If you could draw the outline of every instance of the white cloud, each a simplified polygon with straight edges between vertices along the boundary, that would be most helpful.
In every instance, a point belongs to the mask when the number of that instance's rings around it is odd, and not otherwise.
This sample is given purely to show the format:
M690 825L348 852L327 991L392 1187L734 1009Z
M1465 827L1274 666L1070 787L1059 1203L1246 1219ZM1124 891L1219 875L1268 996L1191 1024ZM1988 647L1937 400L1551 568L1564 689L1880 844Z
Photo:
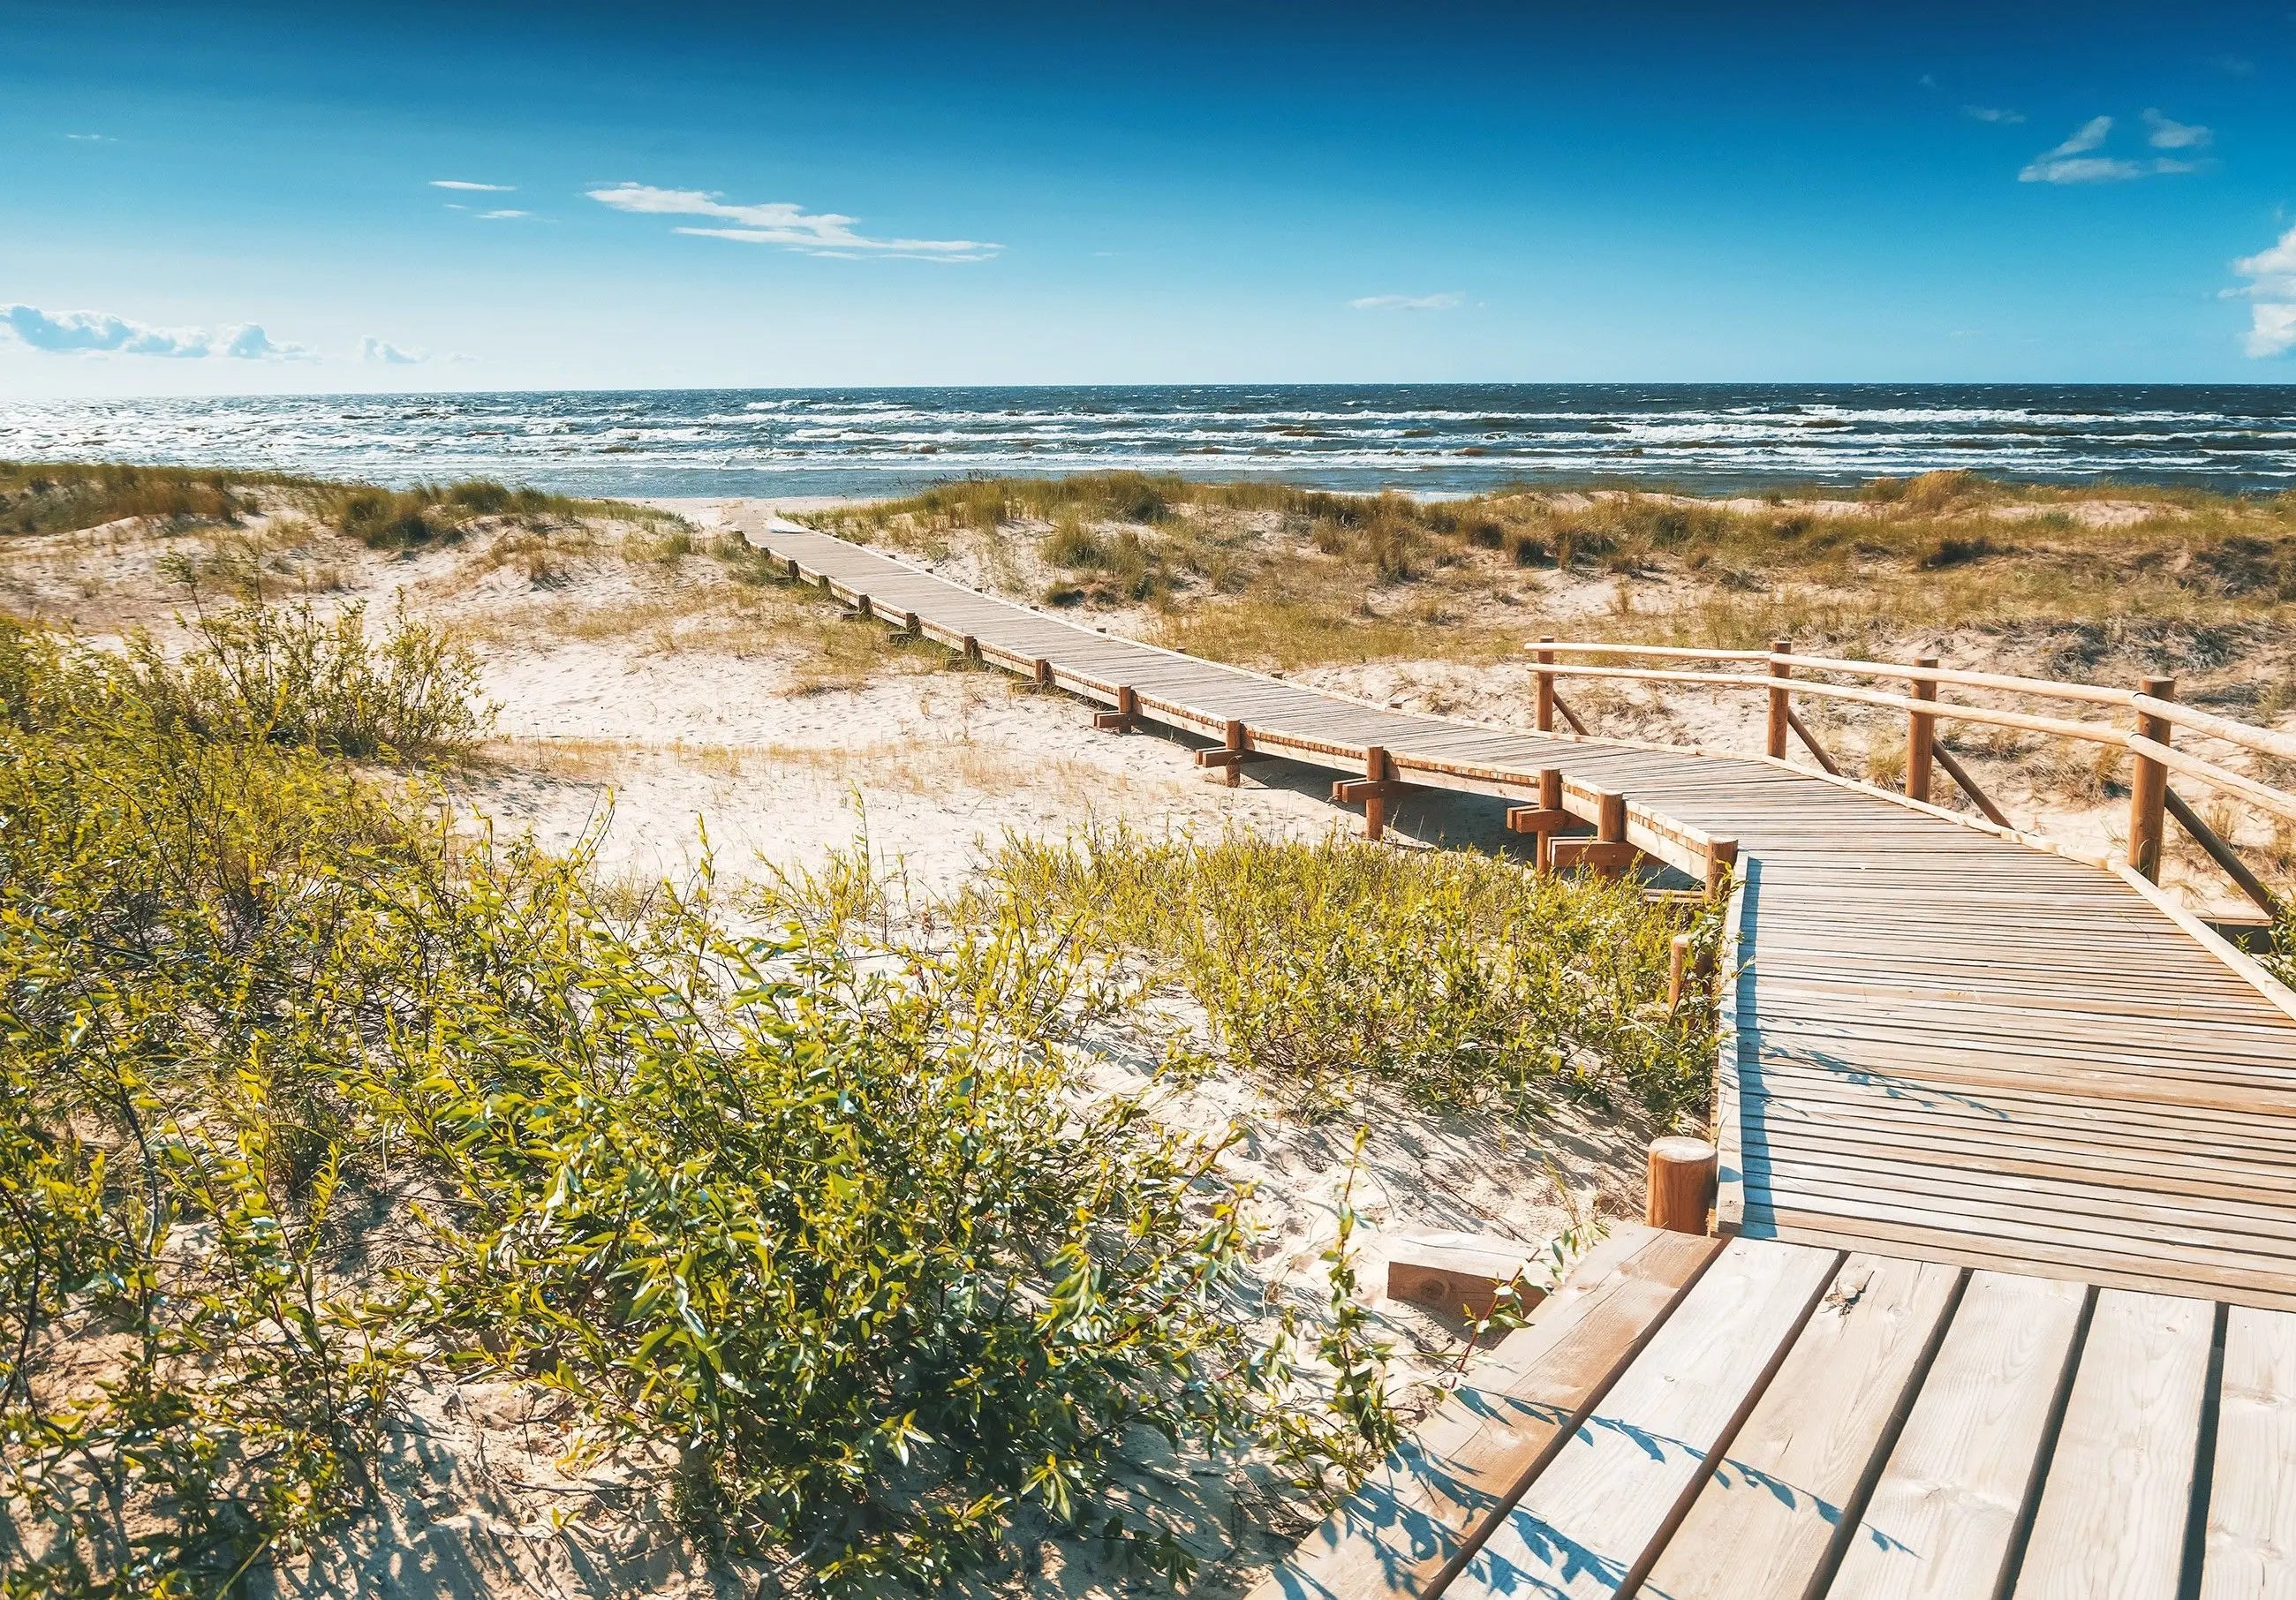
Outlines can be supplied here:
M119 142L113 136L94 133L67 133L62 136L69 141L90 143L114 143Z
M0 325L26 347L51 353L85 355L107 354L145 355L180 358L211 357L252 360L308 359L316 354L306 347L273 341L258 324L231 324L210 330L197 328L164 329L112 315L91 311L47 312L26 304L0 305Z
M422 351L406 349L373 336L366 336L360 341L360 359L370 364L390 365L415 365L429 359Z
M511 209L497 209L478 213L477 219L485 220L514 219L531 217L532 213L528 210Z
M639 214L706 217L738 224L730 227L677 226L675 233L778 246L810 254L849 258L874 255L955 261L983 260L1002 251L1002 244L966 240L876 239L854 232L856 217L831 213L809 214L794 203L727 204L714 192L664 189L633 182L586 191L588 197L618 210Z
M2260 303L2251 308L2251 327L2243 339L2243 349L2250 357L2261 358L2280 355L2296 348L2296 303Z
M488 193L512 193L516 186L462 180L431 180L429 186L460 192Z
M1965 115L1974 119L1992 124L2011 125L2021 124L2027 120L2023 113L2012 110L1965 104L1962 109Z
M1456 291L1416 296L1396 294L1384 294L1364 297L1349 300L1349 308L1359 310L1445 310L1456 308L1464 304L1464 294Z
M2018 173L2020 182L2064 184L2127 181L2149 176L2202 171L2205 162L2161 156L2141 160L2089 153L2101 149L2114 126L2114 119L2102 114L2088 120L2062 143L2034 158ZM2204 144L2208 131L2169 123L2179 136L2198 134ZM2156 130L2155 145L2161 144Z
M2148 143L2152 147L2161 149L2203 149L2212 142L2212 130L2204 126L2183 124L2169 119L2154 109L2147 109L2142 115L2150 130Z
M2251 322L2243 341L2247 354L2257 358L2278 356L2296 348L2296 227L2291 227L2274 245L2253 256L2234 259L2232 270L2251 281L2246 285L2226 291L2228 296L2251 299Z

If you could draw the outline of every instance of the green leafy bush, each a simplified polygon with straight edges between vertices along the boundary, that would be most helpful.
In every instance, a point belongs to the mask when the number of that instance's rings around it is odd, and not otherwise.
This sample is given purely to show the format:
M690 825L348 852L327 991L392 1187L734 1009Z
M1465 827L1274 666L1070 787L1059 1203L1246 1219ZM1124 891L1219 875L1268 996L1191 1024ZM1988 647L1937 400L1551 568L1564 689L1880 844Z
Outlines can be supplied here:
M943 951L851 952L843 926L763 941L734 936L701 887L611 912L577 860L483 848L439 820L430 788L362 776L332 754L345 740L277 731L330 726L320 676L283 671L233 700L230 630L176 666L106 656L9 625L0 644L0 1562L7 1596L220 1595L260 1564L294 1556L369 1505L395 1407L417 1372L476 1369L562 1391L597 1450L660 1479L697 1532L832 1593L913 1591L968 1570L1023 1515L1105 1538L1175 1576L1189 1563L1156 1514L1111 1492L1120 1448L1144 1431L1203 1453L1250 1438L1278 1443L1312 1469L1334 1458L1298 1408L1285 1337L1243 1284L1240 1197L1214 1171L1218 1149L1163 1133L1130 1104L1085 1097L1062 1039L1094 978L1080 953L1018 919L980 922Z

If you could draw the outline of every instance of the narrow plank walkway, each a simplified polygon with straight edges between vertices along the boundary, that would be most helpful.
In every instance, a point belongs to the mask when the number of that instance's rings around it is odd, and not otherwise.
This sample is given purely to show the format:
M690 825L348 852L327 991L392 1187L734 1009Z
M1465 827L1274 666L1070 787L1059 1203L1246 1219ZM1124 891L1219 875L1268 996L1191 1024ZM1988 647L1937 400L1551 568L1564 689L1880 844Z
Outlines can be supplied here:
M1835 1600L1927 1596L1941 1600L2288 1600L2296 1596L2296 1314L1806 1244L1693 1238L1620 1225L1527 1327L1510 1334L1418 1433L1256 1588L1250 1600L1524 1600L1638 1595L1651 1600Z
M1419 784L1534 801L1538 770L1562 768L1573 812L1594 818L1587 785L1626 794L1635 842L1693 871L1706 838L1735 840L1741 855L1740 964L1731 986L1720 1096L1727 1224L1744 1235L2284 1310L2296 1309L2296 1018L2120 879L2096 867L1778 762L1529 733L1387 710L1098 632L964 588L890 556L777 521L750 539L873 613L1106 706L1136 702L1141 720L1358 776L1383 751L1390 776Z

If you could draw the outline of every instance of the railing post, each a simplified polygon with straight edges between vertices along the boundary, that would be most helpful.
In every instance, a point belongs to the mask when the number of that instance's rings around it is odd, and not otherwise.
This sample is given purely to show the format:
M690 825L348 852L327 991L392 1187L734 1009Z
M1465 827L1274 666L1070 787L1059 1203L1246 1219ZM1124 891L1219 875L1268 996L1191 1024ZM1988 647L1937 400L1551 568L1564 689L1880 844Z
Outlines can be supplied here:
M2164 834L2167 769L2160 761L2137 752L2132 774L2128 856L2130 868L2149 881L2159 882ZM2169 743L2173 727L2168 718L2139 710L2136 728L2139 735L2162 744ZM2146 677L2142 681L2142 693L2156 700L2169 700L2175 696L2176 678Z
M1370 841L1379 841L1383 835L1386 806L1385 796L1374 788L1365 798L1365 825L1363 837ZM1368 747L1365 751L1365 778L1371 784L1387 782L1391 776L1391 768L1386 751L1380 747Z
M1547 646L1554 643L1554 636L1542 636L1536 657L1539 666L1537 675L1536 695L1536 726L1539 732L1550 732L1554 730L1555 710L1554 677L1551 669L1556 653Z
M1908 796L1921 801L1930 800L1937 716L1918 710L1910 712L1904 790ZM1916 678L1911 682L1911 696L1917 700L1934 702L1939 696L1935 680ZM1940 664L1939 656L1920 656L1915 663L1919 668L1935 669Z
M1621 843L1627 841L1626 797L1622 792L1601 792L1598 801L1597 840L1602 842Z
M1789 731L1789 710L1788 690L1774 686L1768 693L1768 710L1767 734L1767 754L1771 758L1783 759L1786 757ZM1791 669L1781 658L1791 652L1791 640L1779 639L1773 642L1768 670L1772 678L1785 679L1791 676Z

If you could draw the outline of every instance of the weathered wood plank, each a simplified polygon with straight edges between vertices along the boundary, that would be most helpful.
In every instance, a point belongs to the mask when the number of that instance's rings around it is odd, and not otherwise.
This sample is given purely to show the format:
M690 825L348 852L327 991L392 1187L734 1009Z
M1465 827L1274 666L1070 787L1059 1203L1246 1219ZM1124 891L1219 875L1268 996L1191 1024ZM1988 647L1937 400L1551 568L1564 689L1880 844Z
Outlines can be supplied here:
M2176 1600L2183 1563L2216 1309L2206 1301L2107 1289L2098 1294L2014 1593L2017 1600Z
M2296 1314L2233 1308L2226 1317L2219 1409L2199 1600L2296 1600Z
M2065 1375L2087 1292L2077 1284L1989 1273L1974 1274L1827 1593L1830 1600L1993 1600L2009 1559L2013 1534L2035 1481L2046 1432Z
M1833 1251L1740 1240L1732 1242L1627 1372L1525 1492L1521 1502L1445 1593L1457 1600L1492 1596L1594 1596L1621 1593L1638 1582L1669 1529L1699 1484L1710 1456L1748 1411L1840 1262Z
M1432 1594L1506 1507L1553 1446L1579 1423L1586 1409L1640 1348L1719 1248L1719 1242L1625 1225L1620 1225L1540 1307L1529 1325L1508 1335L1460 1390L1330 1518L1253 1591L1253 1600L1357 1600Z
M1918 1374L1940 1333L1962 1278L1956 1268L1859 1254L1849 1256L1775 1375L1655 1565L1643 1592L1669 1600L1765 1600L1800 1596L1824 1565L1842 1518L1869 1481L1890 1429L1910 1404Z

